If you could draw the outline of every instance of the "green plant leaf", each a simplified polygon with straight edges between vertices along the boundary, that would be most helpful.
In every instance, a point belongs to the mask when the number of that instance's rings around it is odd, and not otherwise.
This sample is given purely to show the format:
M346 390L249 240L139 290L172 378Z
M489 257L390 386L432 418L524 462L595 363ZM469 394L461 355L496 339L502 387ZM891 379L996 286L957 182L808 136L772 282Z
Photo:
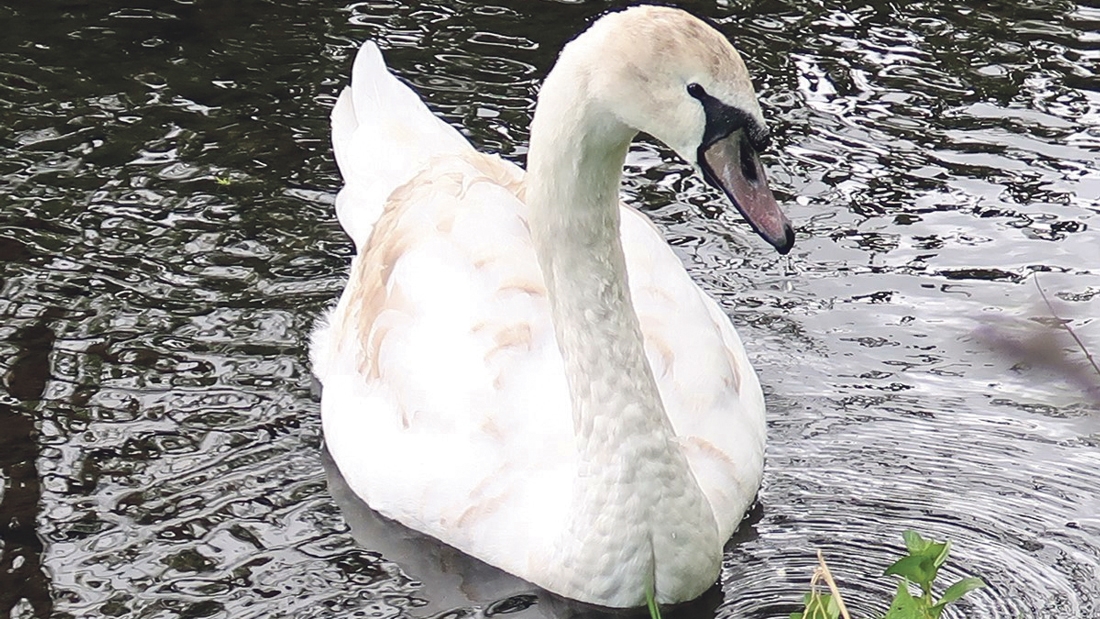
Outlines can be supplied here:
M661 619L659 607L656 601L654 592L650 586L647 586L645 593L647 608L651 619Z
M980 578L965 578L949 586L937 603L933 601L932 588L940 567L946 564L952 545L950 541L939 542L921 537L916 531L906 530L903 535L908 554L896 561L885 570L885 575L896 575L902 578L889 609L882 619L939 619L946 607L971 591L986 586ZM804 609L800 612L791 613L788 619L840 619L839 603L831 594L821 594L816 587L804 597ZM910 588L912 584L920 587L921 593L915 597Z
M815 592L806 594L804 598L805 609L801 612L793 613L789 619L839 619L840 615L839 606L831 594L819 594Z
M834 597L830 594L820 594L815 596L814 605L806 608L809 610L805 619L839 619L840 616L839 607Z
M934 576L930 563L925 557L918 555L910 555L898 560L887 568L884 573L886 575L897 575L919 584L930 583Z
M951 542L948 541L941 544L939 543L934 543L930 544L927 550L928 554L932 556L934 567L938 569L946 560L950 550Z
M936 606L945 606L961 598L969 592L986 586L982 579L975 577L967 577L955 583L948 588L938 602Z
M926 619L926 616L918 600L912 597L909 591L907 581L903 581L898 584L898 588L892 603L884 618L885 619Z
M908 552L913 555L921 553L929 543L913 530L905 530L903 533L903 538Z

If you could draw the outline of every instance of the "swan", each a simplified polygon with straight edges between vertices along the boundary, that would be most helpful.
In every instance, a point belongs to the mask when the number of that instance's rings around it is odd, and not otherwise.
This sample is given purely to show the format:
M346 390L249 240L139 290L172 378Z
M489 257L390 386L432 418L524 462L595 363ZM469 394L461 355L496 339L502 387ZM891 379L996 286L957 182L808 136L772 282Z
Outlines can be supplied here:
M684 11L667 7L641 6L606 14L563 48L539 95L531 127L527 170L474 149L459 132L432 114L414 92L388 72L377 45L367 41L355 57L350 85L341 92L331 114L333 150L345 184L336 198L337 218L356 246L346 287L311 335L312 369L322 385L321 414L326 446L351 489L375 511L561 596L610 608L676 603L697 598L719 579L723 547L750 506L762 480L766 410L757 376L729 319L692 280L650 219L618 199L628 144L641 131L663 141L728 197L760 236L785 255L794 243L794 231L773 197L757 154L769 134L742 58L721 33Z

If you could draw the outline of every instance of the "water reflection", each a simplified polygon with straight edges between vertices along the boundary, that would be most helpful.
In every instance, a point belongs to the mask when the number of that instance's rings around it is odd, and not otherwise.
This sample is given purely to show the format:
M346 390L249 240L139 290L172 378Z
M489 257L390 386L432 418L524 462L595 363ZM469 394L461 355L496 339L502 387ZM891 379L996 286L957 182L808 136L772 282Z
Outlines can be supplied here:
M507 612L565 615L582 612L537 594L533 606L502 589L467 596L494 579L434 580L379 540L359 543L355 508L339 509L326 485L305 349L312 317L340 291L350 249L331 212L339 182L328 147L327 114L361 39L379 38L393 67L477 144L522 162L534 94L557 49L610 2L361 2L342 7L248 0L236 3L71 3L0 7L12 36L0 41L0 350L0 523L0 614L15 616L247 617L418 616ZM792 258L776 258L672 155L646 142L631 151L624 193L654 217L694 276L734 318L762 376L772 412L767 476L760 507L727 550L722 588L691 616L776 617L793 610L821 546L858 615L882 609L893 585L878 575L899 550L904 527L955 542L951 577L976 573L991 583L950 616L1090 617L1100 608L1100 518L1096 406L1064 373L993 351L978 335L988 326L1013 336L1052 320L1029 279L1037 271L1063 318L1099 353L1100 243L1095 242L1100 198L1099 10L1071 2L768 2L682 3L716 20L746 54L775 136L768 172L800 231ZM1067 359L1083 362L1073 344L1048 338Z

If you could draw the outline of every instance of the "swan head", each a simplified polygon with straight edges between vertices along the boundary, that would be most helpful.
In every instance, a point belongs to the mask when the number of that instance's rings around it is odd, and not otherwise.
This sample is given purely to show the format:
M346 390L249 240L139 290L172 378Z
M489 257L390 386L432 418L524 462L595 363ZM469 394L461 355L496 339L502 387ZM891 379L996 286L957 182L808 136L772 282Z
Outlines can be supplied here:
M758 154L769 144L769 134L744 61L725 36L703 21L679 9L659 6L640 6L605 15L571 45L577 52L595 55L588 78L589 93L625 125L661 140L697 169L708 183L722 190L756 232L784 255L794 244L794 230L773 196Z

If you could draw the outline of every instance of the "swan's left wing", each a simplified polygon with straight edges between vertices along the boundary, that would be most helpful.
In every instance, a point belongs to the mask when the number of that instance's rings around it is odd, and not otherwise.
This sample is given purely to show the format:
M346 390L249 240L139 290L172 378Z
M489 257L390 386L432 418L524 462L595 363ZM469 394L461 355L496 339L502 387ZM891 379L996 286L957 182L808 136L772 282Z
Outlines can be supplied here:
M353 66L351 85L342 91L331 113L333 150L345 185L338 194L336 208L341 225L359 248L363 248L391 193L425 169L432 158L447 154L474 154L474 149L457 130L432 113L415 92L389 71L376 44L367 40L357 54Z
M566 382L550 319L546 292L525 221L521 169L498 158L472 152L432 159L423 171L391 194L369 238L353 261L348 284L337 305L314 334L311 352L314 370L324 387L321 409L326 443L350 487L378 512L514 573L530 574L550 552L568 514L575 448Z
M730 537L752 502L761 483L765 441L764 401L759 382L735 329L716 303L692 280L662 235L646 216L631 208L623 207L621 229L632 298L645 340L646 352L666 410L682 448L714 512L722 539Z

